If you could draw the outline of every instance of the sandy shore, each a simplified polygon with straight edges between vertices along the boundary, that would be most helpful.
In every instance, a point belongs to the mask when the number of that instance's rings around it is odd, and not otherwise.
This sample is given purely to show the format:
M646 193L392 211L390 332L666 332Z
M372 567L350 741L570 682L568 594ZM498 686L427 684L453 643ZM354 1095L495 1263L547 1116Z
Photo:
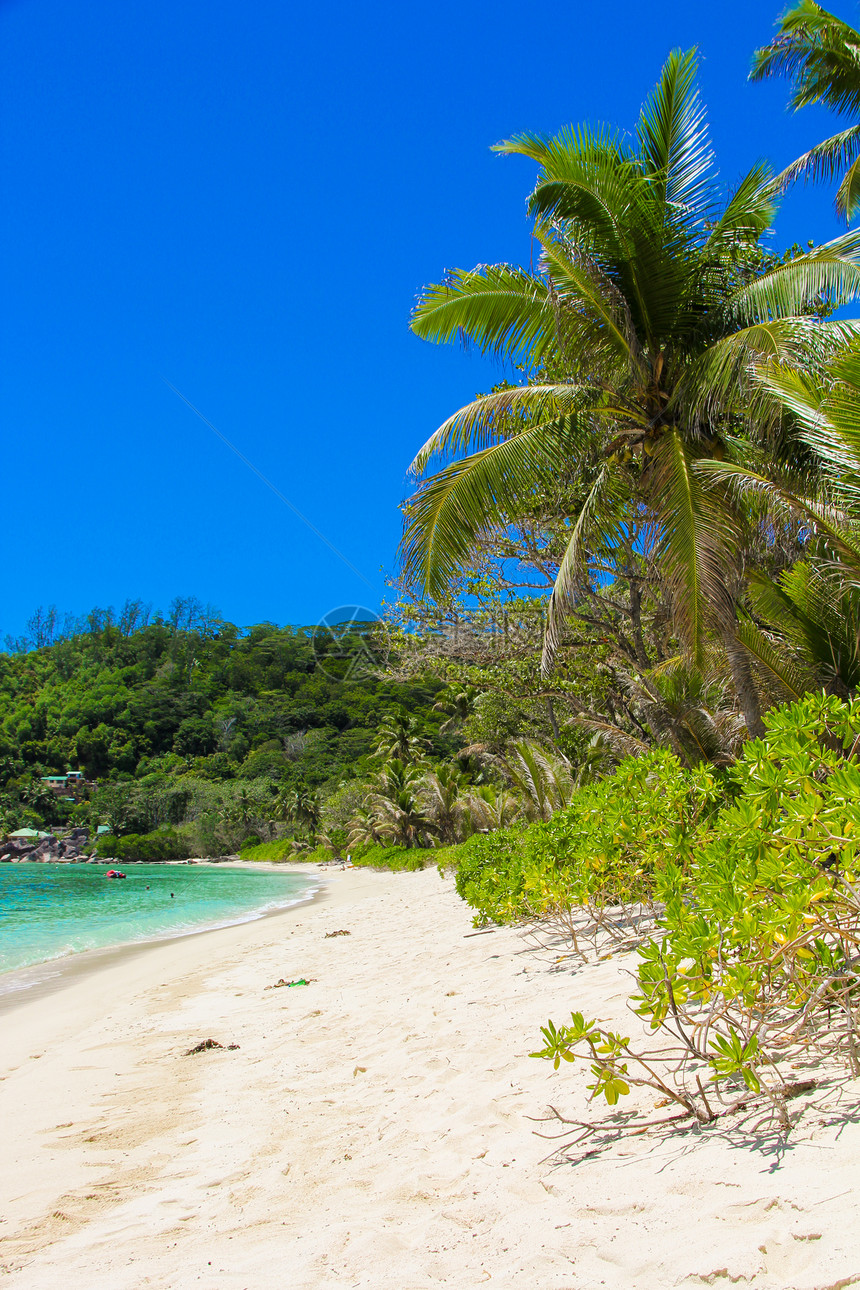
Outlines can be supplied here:
M583 1077L528 1058L547 1016L562 1020L573 1006L605 1019L623 1020L626 985L618 959L575 970L531 954L513 929L472 936L469 912L435 871L395 875L357 870L327 874L323 900L275 917L157 946L67 983L53 994L22 1002L4 1016L0 1084L3 1166L0 1182L0 1266L15 1290L131 1290L209 1285L227 1290L334 1287L401 1290L492 1284L534 1290L660 1290L664 1287L738 1284L780 1290L836 1290L860 1282L860 1127L842 1107L808 1111L786 1149L767 1133L743 1137L726 1127L673 1135L648 1130L576 1165L553 1166L532 1121L550 1102L570 1116L584 1112ZM211 1036L226 1047L187 1057L184 1050ZM274 981L314 977L306 988L265 990Z

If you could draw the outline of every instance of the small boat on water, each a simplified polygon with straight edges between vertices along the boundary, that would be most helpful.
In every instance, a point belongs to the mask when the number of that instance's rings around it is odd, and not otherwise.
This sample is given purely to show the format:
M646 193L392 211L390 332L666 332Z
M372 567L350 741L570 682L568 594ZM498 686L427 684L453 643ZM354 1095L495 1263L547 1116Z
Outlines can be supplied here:
M105 877L109 879L125 879L127 875L123 872L113 869L109 869L106 874Z

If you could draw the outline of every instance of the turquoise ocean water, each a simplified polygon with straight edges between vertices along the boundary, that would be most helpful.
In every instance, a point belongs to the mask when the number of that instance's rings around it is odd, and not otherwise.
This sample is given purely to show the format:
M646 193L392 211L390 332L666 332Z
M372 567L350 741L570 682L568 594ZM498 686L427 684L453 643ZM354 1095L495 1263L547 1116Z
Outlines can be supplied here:
M175 936L252 919L274 909L286 907L310 895L316 889L313 881L300 875L211 865L175 866L134 864L125 866L126 880L106 880L107 865L3 864L0 868L0 974L93 949ZM0 993L12 986L12 978L0 979Z

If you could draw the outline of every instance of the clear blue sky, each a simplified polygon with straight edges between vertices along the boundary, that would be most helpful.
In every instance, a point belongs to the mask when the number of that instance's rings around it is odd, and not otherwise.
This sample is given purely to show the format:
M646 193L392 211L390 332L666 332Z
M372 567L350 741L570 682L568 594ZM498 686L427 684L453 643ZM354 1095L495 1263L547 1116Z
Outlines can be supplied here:
M832 127L824 112L786 113L787 86L746 83L750 54L773 31L779 0L731 0L716 6L666 0L658 14L628 0L596 6L450 0L429 4L292 4L277 0L150 0L143 6L107 0L0 0L2 379L4 553L0 632L18 633L40 602L76 612L138 596L164 607L176 594L196 594L235 621L315 622L340 603L378 605L395 558L406 469L415 449L447 414L497 378L483 360L418 342L406 326L415 292L450 267L530 257L524 202L535 174L527 161L491 155L489 145L522 128L548 132L584 119L631 125L670 47L697 45L722 178L727 185L762 154L782 166ZM779 220L779 245L837 232L829 191L812 189L791 195ZM362 583L165 387L174 383L368 578Z

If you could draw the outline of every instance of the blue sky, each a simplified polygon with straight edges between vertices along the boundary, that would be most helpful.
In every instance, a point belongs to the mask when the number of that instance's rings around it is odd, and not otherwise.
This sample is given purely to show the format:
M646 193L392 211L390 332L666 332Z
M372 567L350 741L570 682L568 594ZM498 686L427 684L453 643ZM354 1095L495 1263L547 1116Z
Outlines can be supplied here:
M631 125L671 46L700 46L701 78L722 176L728 186L761 155L782 166L834 127L824 112L786 113L787 86L746 82L751 51L771 35L779 4L750 0L703 5L666 0L657 19L631 0L592 5L465 0L424 5L296 5L277 0L151 0L144 6L104 0L0 0L2 371L0 390L5 537L0 633L19 633L38 603L78 612L137 596L163 607L176 595L196 594L235 621L316 622L340 604L378 605L394 563L408 461L443 417L499 377L482 359L417 341L406 325L416 291L451 268L498 260L529 260L525 201L535 173L527 161L490 154L490 144L522 128L550 132L573 120ZM830 192L811 188L791 194L779 219L779 245L836 235ZM165 379L181 390L368 580L359 579L166 387Z

